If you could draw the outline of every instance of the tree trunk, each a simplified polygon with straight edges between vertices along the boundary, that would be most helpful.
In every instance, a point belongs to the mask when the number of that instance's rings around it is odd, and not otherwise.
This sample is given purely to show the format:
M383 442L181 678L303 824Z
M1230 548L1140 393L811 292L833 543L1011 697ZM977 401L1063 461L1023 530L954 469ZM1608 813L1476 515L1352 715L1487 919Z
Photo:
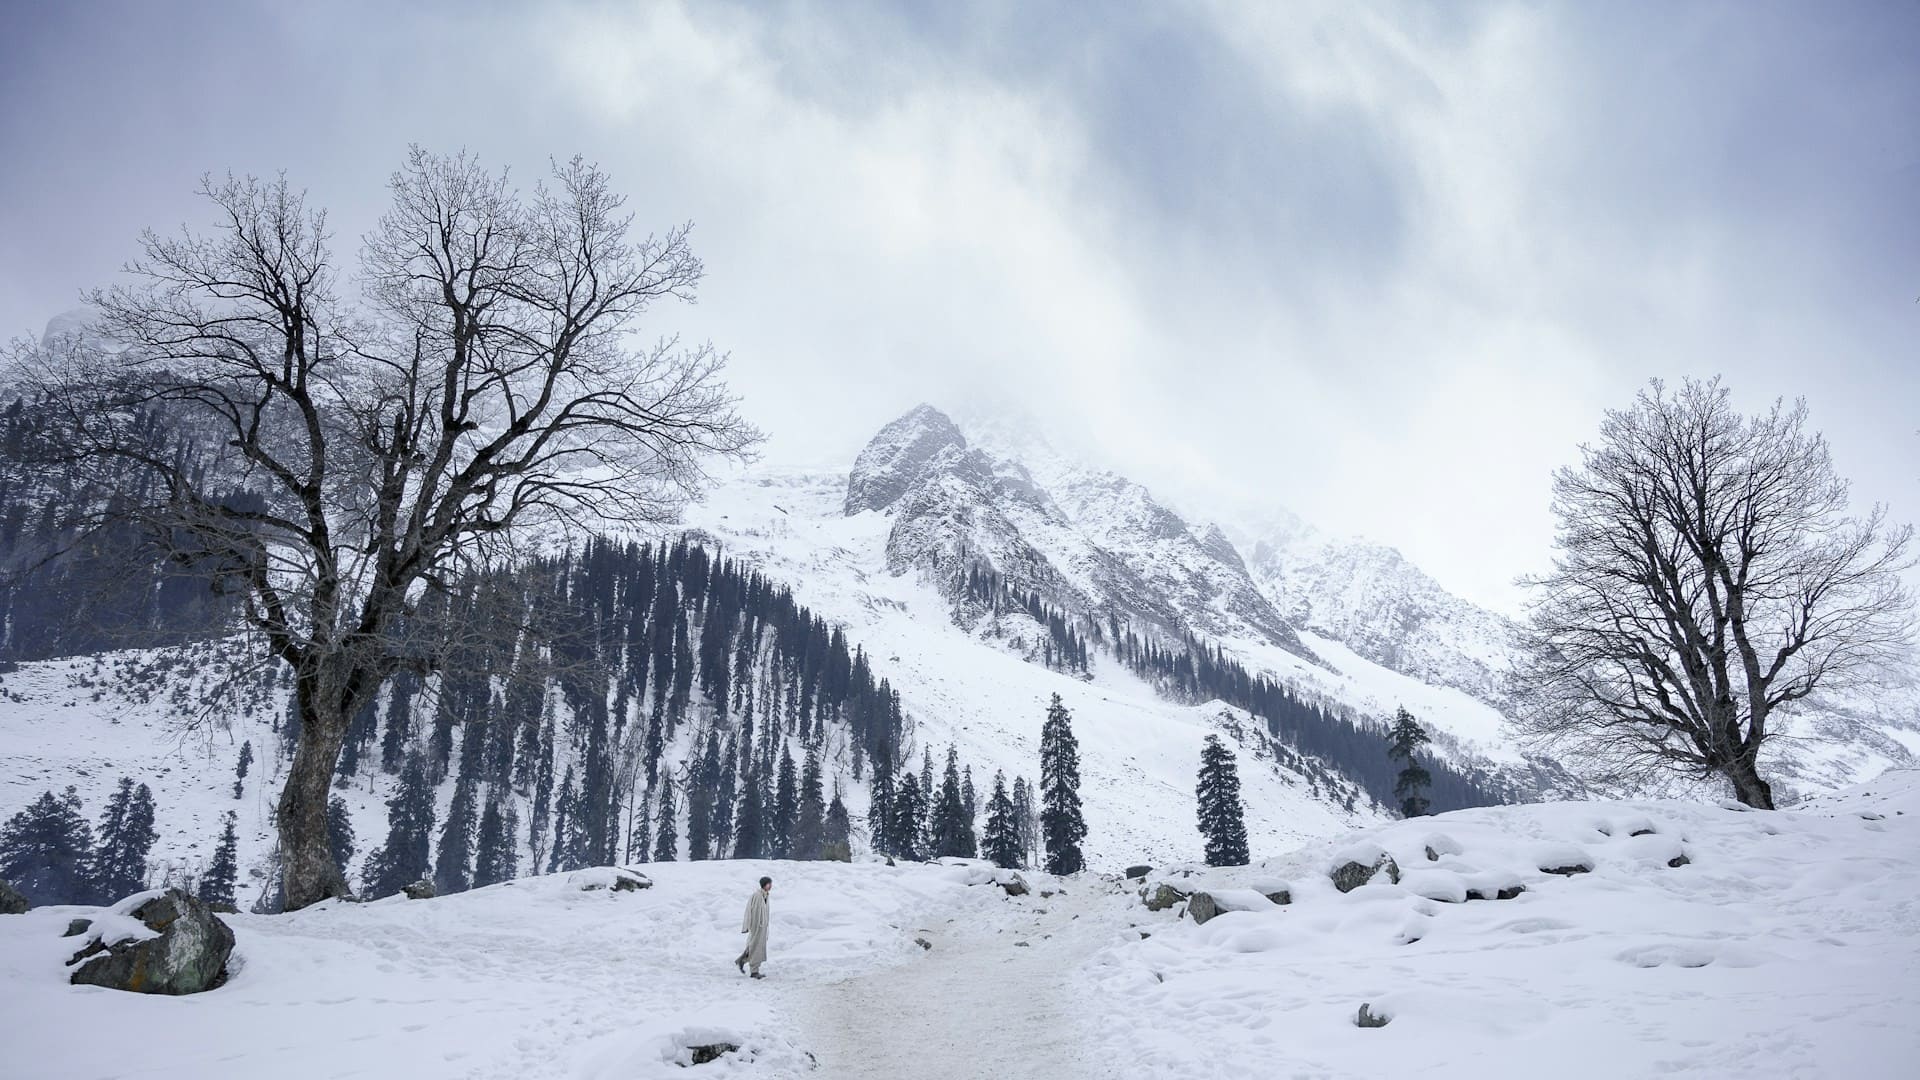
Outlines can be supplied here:
M1724 769L1724 773L1733 786L1736 797L1742 804L1757 809L1771 810L1775 808L1770 785L1760 776L1750 755L1742 754L1735 757Z
M347 730L347 713L339 709L330 710L317 698L314 679L296 679L296 703L302 723L298 744L278 805L277 820L283 859L285 910L296 910L328 898L348 896L349 890L341 868L335 865L330 848L327 818L331 784Z

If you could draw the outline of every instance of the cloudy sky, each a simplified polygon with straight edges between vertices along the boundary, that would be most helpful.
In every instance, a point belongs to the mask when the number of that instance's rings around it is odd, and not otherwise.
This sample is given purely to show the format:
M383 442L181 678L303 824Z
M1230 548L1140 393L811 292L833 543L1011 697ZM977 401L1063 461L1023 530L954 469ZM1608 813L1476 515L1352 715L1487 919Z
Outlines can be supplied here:
M699 305L661 320L731 351L733 380L777 461L846 463L878 425L923 400L953 408L1017 408L1041 419L1060 445L1132 474L1192 512L1247 519L1284 506L1326 529L1390 542L1465 596L1511 611L1521 599L1511 580L1549 557L1549 474L1649 377L1724 374L1743 406L1804 395L1859 498L1920 520L1920 6L1911 3L1229 4L1006 4L555 5L532 17L519 5L71 3L0 8L0 337L31 333L115 273L142 227L206 222L191 193L202 171L285 172L331 210L339 246L350 253L408 145L469 150L532 181L550 158L582 154L606 167L644 225L691 221L708 273Z

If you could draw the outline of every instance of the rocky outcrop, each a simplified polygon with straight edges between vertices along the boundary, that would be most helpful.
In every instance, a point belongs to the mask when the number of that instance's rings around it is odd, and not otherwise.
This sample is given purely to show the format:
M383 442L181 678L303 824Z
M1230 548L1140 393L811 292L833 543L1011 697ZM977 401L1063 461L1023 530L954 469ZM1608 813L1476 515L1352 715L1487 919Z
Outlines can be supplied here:
M1338 892L1347 893L1373 881L1383 873L1390 883L1398 884L1400 880L1400 869L1391 855L1381 851L1368 856L1349 855L1338 858L1329 875Z
M893 505L945 449L965 449L966 439L946 415L928 405L922 405L883 427L860 453L849 476L845 513L850 516L868 510L883 510Z
M431 899L436 896L436 891L432 881L423 879L403 887L404 896L412 900Z
M1163 882L1153 886L1143 886L1140 892L1141 899L1149 911L1159 911L1168 909L1188 899L1189 894Z
M92 939L68 961L72 985L92 985L133 992L172 995L199 993L222 984L234 943L233 932L197 899L175 888L128 898L87 931ZM103 925L114 935L102 932Z

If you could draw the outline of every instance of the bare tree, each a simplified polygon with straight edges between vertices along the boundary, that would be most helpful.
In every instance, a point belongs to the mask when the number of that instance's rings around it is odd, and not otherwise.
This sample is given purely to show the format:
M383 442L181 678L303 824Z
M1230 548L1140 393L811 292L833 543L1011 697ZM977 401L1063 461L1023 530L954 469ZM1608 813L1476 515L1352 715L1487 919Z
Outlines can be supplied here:
M1910 599L1901 581L1912 528L1890 525L1877 505L1864 518L1848 516L1848 485L1835 474L1823 436L1807 431L1804 401L1746 418L1733 410L1727 390L1718 381L1686 382L1673 393L1655 379L1630 409L1607 412L1598 445L1582 447L1582 464L1556 473L1553 506L1559 520L1554 570L1526 583L1536 591L1517 674L1520 730L1535 744L1606 780L1618 781L1678 770L1700 778L1722 776L1745 805L1772 809L1772 793L1759 768L1761 751L1778 733L1777 715L1818 691L1856 686L1909 657L1913 630Z
M93 294L103 340L14 347L10 374L49 420L43 463L65 469L133 465L156 481L157 497L114 512L134 516L175 556L243 592L247 620L292 672L301 733L277 811L289 909L348 891L327 847L327 794L350 718L402 666L430 671L438 661L400 632L430 590L445 590L459 573L511 559L514 539L558 537L582 528L623 529L669 519L704 480L703 457L747 454L758 435L737 416L713 348L633 342L637 320L656 300L690 300L703 271L683 227L638 240L603 174L577 159L555 167L551 181L524 195L465 155L443 158L415 149L391 181L392 207L364 240L350 301L330 253L325 220L284 179L204 181L219 222L211 234L145 235L131 284Z

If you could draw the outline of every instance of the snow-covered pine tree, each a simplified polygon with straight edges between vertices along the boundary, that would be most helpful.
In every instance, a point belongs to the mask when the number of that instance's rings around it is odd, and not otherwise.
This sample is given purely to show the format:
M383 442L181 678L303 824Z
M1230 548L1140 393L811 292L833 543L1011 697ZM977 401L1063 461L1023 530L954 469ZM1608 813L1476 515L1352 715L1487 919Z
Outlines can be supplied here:
M1248 844L1235 757L1217 735L1209 734L1203 747L1196 791L1198 826L1204 840L1205 860L1209 866L1240 866L1249 862Z
M654 857L655 862L675 862L678 857L677 809L671 770L662 770L657 798L655 815L656 819Z
M236 814L233 810L224 815L224 827L209 864L199 877L196 889L198 898L218 910L233 910L236 906L235 887L238 879Z
M919 839L918 847L922 858L929 857L933 827L932 815L936 804L936 787L932 766L930 747L923 747L922 769L918 778L919 810L919 819L916 826L916 835Z
M1077 743L1071 729L1071 715L1058 694L1053 694L1041 736L1041 826L1046 852L1046 869L1053 874L1071 874L1084 868L1084 857L1080 847L1087 831L1078 794L1079 783Z
M971 819L967 816L961 784L956 749L950 745L936 806L932 816L933 821L931 852L934 857L947 857L952 856L970 858L977 856L976 840Z
M869 845L874 853L890 856L896 852L892 829L892 800L894 796L894 779L890 762L885 755L876 755L871 765L871 778L867 819Z
M737 749L734 736L730 735L721 756L719 780L713 796L712 829L712 850L714 858L726 858L732 850L735 827L735 807L738 783L737 770ZM736 679L735 684L740 686L740 680Z
M428 764L423 754L411 754L401 772L400 784L387 802L388 832L385 844L369 856L365 870L367 893L371 899L397 894L408 885L427 878L430 872L431 836L435 818L432 788L428 780Z
M238 756L236 766L236 777L233 789L233 797L237 800L242 797L245 779L253 759L253 753L250 740L244 741Z
M1016 825L1014 804L1008 795L1003 772L996 772L992 791L987 804L987 816L981 854L999 866L1011 869L1022 867L1024 861Z
M797 779L794 762L788 749L783 743L780 755L772 810L768 818L767 838L770 858L794 858L794 834L798 813Z
M977 799L977 793L969 764L962 769L961 789L962 801L967 819L971 823L978 820L979 806Z
M692 763L692 775L687 796L688 810L688 856L691 861L711 859L714 848L713 810L720 777L720 749L717 731L709 729L703 755ZM723 661L711 677L723 693L726 685L727 665ZM703 649L706 640L703 634Z
M0 877L10 881L35 905L84 903L96 893L89 871L93 843L92 830L84 818L76 788L69 786L60 797L48 791L0 826Z
M817 750L809 745L800 778L799 802L795 823L791 858L811 860L821 858L825 808L823 799L821 767Z
M1430 742L1429 737L1413 716L1402 706L1397 711L1394 723L1389 732L1389 758L1405 763L1397 775L1393 794L1402 801L1400 808L1403 816L1408 818L1427 815L1431 805L1425 793L1432 783L1431 773L1421 765L1414 754Z
M764 805L761 786L756 776L748 772L742 779L737 818L734 829L734 857L740 859L757 859L767 856L764 820Z
M475 780L461 770L441 833L435 861L433 879L436 895L448 895L465 891L471 886L476 812Z
M517 833L517 813L512 799L496 791L489 798L481 817L475 864L474 887L478 888L512 880L518 874Z
M90 876L95 888L95 903L108 904L146 888L147 856L156 837L154 806L150 789L143 783L136 788L131 778L122 777L105 811L98 831Z
M891 802L892 817L888 828L895 858L912 861L922 860L927 856L922 836L922 798L917 777L907 771L900 778Z
M356 838L348 805L341 796L335 795L330 798L328 810L328 830L330 854L344 875L355 853Z
M826 860L851 862L851 822L838 785L836 781L833 794L824 814L822 843L819 857Z
M1024 775L1016 777L1012 792L1015 828L1020 844L1022 866L1031 865L1038 859L1040 851L1038 822L1031 785Z

